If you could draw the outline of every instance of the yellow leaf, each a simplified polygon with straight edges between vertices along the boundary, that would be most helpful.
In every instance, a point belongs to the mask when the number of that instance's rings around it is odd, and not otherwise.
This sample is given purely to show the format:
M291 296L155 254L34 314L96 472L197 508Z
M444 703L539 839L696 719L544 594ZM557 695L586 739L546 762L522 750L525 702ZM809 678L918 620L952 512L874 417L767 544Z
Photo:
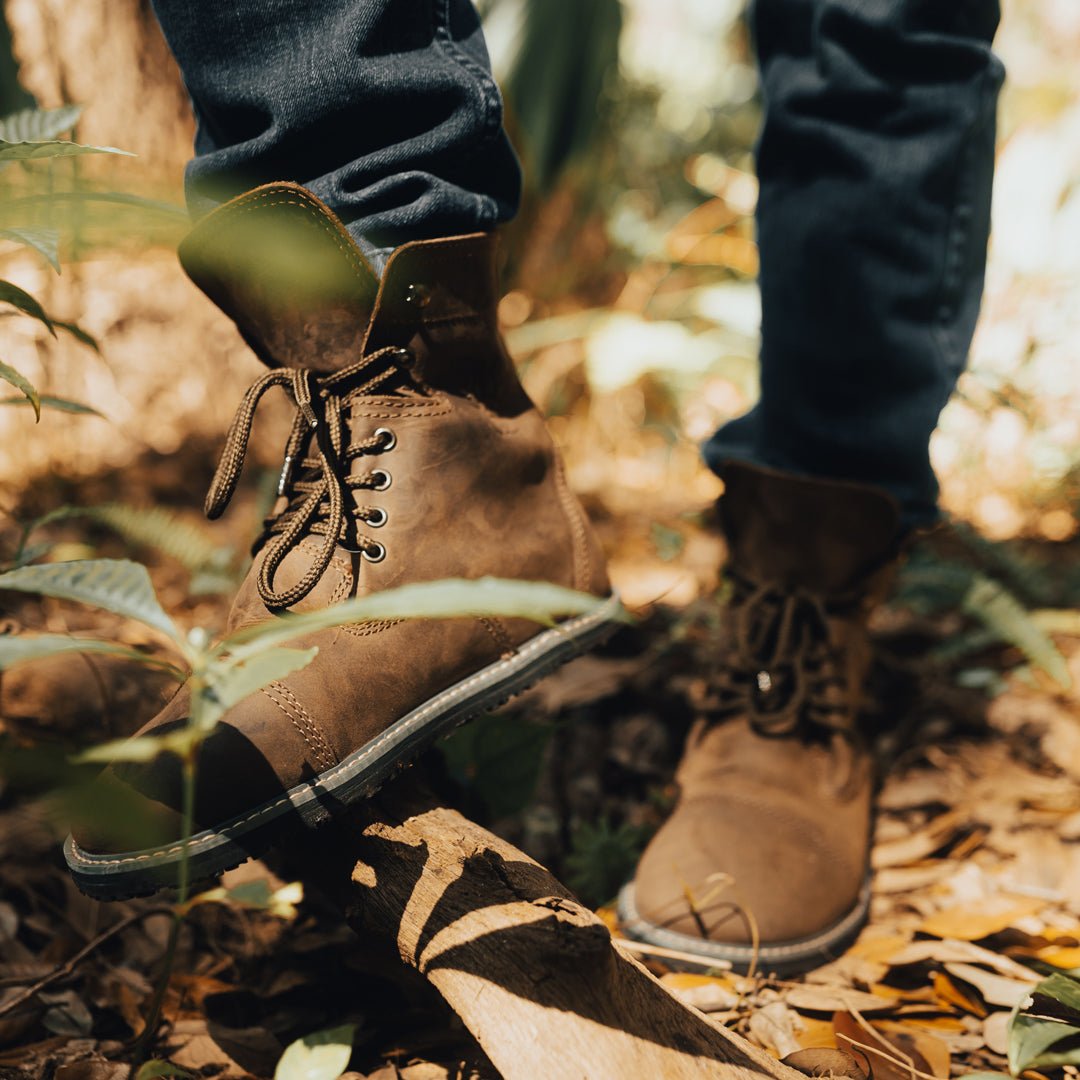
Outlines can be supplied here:
M1038 898L1029 898L1022 900L1005 897L995 897L992 902L975 905L962 905L939 912L924 921L920 928L922 932L943 938L952 938L964 941L977 941L1010 928L1017 922L1036 913L1046 906L1046 901Z
M1051 946L1041 950L1036 953L1037 958L1056 967L1064 969L1071 969L1080 967L1080 946L1067 947Z

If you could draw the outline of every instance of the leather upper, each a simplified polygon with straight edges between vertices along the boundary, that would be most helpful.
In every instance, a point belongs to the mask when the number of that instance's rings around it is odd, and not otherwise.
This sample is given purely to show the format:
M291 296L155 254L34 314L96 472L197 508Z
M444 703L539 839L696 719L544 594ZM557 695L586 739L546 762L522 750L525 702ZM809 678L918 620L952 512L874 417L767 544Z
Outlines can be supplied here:
M898 510L888 494L863 486L801 477L734 462L725 469L721 516L729 547L729 575L733 584L712 679L677 773L678 799L673 812L646 849L635 876L635 907L649 924L721 943L750 944L754 924L763 943L790 942L820 934L853 909L868 869L873 774L870 755L855 725L870 655L865 620L889 583L898 541Z
M326 208L301 188L283 183L243 196L208 216L182 246L183 265L236 322L267 363L326 374L390 346L409 349L375 393L347 393L342 410L342 446L366 442L381 428L393 436L341 465L353 477L380 469L389 483L348 490L353 505L381 511L362 528L385 552L380 562L338 544L314 587L293 609L306 610L411 582L490 576L545 581L605 596L609 590L603 559L580 506L569 489L542 419L521 387L496 329L495 238L479 235L406 245L392 256L378 290L355 245ZM525 619L468 618L367 623L324 631L293 642L296 648L319 647L312 664L253 695L231 710L199 750L196 823L207 828L326 770L379 734L393 721L465 676L510 653L542 628ZM116 765L105 783L121 782L141 792L166 831L176 830L180 788L176 760L166 755L147 765ZM304 286L289 293L286 268L276 263L265 280L250 247L236 247L265 223L268 237L277 235L281 214L285 236L303 236ZM265 535L228 616L230 630L277 617L260 594L257 575L276 538ZM310 534L291 547L272 577L275 590L287 589L306 573L325 537ZM141 733L160 731L187 720L187 690L183 690ZM109 850L110 838L74 834L84 851ZM277 244L260 243L255 254L277 253ZM274 510L280 515L290 501L286 492Z

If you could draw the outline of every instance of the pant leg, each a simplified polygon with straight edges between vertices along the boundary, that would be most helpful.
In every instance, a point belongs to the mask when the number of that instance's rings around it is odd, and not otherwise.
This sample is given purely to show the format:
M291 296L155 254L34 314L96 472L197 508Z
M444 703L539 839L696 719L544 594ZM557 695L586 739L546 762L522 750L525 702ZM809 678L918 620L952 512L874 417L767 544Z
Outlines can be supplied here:
M268 181L291 180L305 184L339 214L362 245L375 256L406 241L489 229L515 214L520 196L520 169L502 127L502 102L491 72L480 23L470 0L152 0L165 36L182 70L198 122L194 158L186 172L189 207L199 216L228 198Z
M989 47L999 19L998 0L758 0L752 15L763 81L765 118L757 152L760 192L758 215L763 313L760 402L751 413L721 429L705 447L706 460L716 469L732 457L808 474L859 481L885 487L900 500L908 527L934 520L938 487L929 462L928 439L965 363L981 300L989 225L997 95L1004 71Z

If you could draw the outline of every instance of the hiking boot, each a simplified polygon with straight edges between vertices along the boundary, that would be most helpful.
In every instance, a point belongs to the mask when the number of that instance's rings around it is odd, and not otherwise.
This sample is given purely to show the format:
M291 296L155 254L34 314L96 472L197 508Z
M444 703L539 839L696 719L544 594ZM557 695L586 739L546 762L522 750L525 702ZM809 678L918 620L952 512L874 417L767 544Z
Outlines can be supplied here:
M209 517L222 513L237 483L257 406L265 391L281 386L296 405L296 420L286 445L278 498L231 610L228 631L408 583L487 576L549 582L603 597L596 610L545 630L527 619L483 617L369 622L313 633L289 643L294 649L319 648L313 663L250 695L229 711L198 750L194 836L181 835L181 770L176 756L164 753L147 764L116 763L102 776L100 792L137 794L139 825L153 828L154 840L133 851L118 829L78 827L64 849L79 888L101 899L138 895L176 882L180 852L187 851L192 879L211 876L264 849L289 823L317 824L338 808L370 794L398 767L460 721L494 706L607 635L620 613L586 517L569 488L542 419L522 389L496 329L495 239L485 234L409 243L393 252L380 282L339 220L305 188L281 182L256 189L209 214L181 245L181 261L191 277L234 321L270 370L249 389L234 420L206 503ZM187 723L189 692L185 687L139 734L166 734Z
M728 545L730 598L723 614L723 646L676 775L679 792L675 809L643 853L634 879L620 896L620 915L630 936L711 960L783 974L803 970L835 957L856 935L868 912L871 806L874 781L871 756L855 725L871 653L865 623L891 581L898 539L898 509L888 493L860 485L797 477L743 464L728 465L720 510Z

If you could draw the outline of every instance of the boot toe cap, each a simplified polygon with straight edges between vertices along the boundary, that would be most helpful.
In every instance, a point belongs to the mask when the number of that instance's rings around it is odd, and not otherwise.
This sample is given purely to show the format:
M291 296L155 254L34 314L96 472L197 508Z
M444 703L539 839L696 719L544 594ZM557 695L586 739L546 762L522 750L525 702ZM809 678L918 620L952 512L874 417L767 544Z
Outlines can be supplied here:
M279 797L288 788L317 773L301 746L294 746L290 726L281 724L276 705L263 695L256 693L231 710L196 749L193 834L219 826ZM102 772L80 804L71 828L75 848L94 858L139 853L184 840L183 816L184 780L179 756L166 750L147 761L117 761ZM188 692L184 687L163 711L133 737L166 736L183 729L188 723Z
M695 798L680 804L643 854L635 879L635 902L638 914L648 924L695 938L742 945L752 942L754 925L762 942L792 941L815 935L844 917L857 903L866 873L866 836L852 836L842 820L834 830L807 814L803 808L747 793L740 797Z

